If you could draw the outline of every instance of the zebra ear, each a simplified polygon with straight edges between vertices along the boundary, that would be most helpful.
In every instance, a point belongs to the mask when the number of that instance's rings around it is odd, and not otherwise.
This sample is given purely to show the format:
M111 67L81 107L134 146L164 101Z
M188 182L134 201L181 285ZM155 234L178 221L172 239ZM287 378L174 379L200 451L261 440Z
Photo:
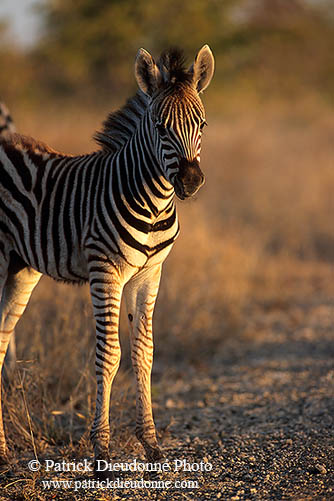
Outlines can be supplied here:
M137 82L139 87L146 95L151 96L158 87L161 80L161 75L159 70L153 58L145 49L141 48L138 52L136 57L135 66L135 74Z
M193 81L194 85L199 93L205 90L209 85L213 75L214 71L214 58L212 53L208 45L204 45L200 50L196 56L195 60L189 71L189 72L193 74Z

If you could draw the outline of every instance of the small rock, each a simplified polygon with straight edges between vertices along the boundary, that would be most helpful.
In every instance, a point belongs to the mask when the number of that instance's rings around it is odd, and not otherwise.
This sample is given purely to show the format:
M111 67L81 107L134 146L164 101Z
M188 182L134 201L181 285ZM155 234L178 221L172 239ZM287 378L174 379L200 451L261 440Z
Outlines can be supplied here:
M310 472L314 474L320 474L325 475L327 472L326 468L322 465L318 463L311 468Z

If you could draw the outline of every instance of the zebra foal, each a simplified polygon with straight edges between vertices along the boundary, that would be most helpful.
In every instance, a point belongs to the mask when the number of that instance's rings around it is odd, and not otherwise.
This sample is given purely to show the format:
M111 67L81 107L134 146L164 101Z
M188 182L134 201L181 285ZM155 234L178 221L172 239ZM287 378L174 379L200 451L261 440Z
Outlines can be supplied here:
M97 471L98 459L109 459L109 406L112 382L118 369L121 356L118 331L120 301L124 293L129 322L132 363L136 380L136 435L144 447L148 461L161 459L152 413L150 380L153 356L152 316L159 285L162 265L179 233L175 196L183 200L195 194L205 180L199 165L202 130L205 124L205 112L199 95L210 83L214 69L214 58L206 44L199 52L191 68L185 69L182 53L176 49L164 52L157 63L143 48L138 51L134 72L140 90L118 112L110 114L96 138L100 148L91 154L79 156L64 155L39 142L17 134L1 141L0 154L0 362L2 366L11 334L42 274L70 282L89 282L96 325L96 359L95 363L97 386L96 408L91 434L95 457L95 471L99 478L104 476ZM4 462L8 454L0 412L0 456Z

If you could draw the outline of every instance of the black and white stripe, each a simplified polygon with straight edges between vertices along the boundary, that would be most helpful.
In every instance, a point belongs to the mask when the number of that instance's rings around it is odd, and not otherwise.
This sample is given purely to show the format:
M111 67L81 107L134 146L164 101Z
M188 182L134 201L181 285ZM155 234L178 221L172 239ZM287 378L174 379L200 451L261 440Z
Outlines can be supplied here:
M0 102L0 138L4 139L10 136L11 134L16 132L16 128L10 113L7 107L4 102ZM5 359L5 366L7 373L12 372L15 366L16 358L16 344L14 332L10 338Z

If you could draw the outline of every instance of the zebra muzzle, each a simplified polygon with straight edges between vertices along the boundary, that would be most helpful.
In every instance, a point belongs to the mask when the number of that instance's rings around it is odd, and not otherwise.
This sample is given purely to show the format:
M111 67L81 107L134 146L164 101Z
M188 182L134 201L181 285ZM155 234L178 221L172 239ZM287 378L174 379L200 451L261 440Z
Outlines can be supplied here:
M191 162L185 159L181 159L179 166L179 171L175 178L174 187L177 197L183 200L190 197L194 195L205 182L205 178L199 166L199 162L197 160L191 161Z

